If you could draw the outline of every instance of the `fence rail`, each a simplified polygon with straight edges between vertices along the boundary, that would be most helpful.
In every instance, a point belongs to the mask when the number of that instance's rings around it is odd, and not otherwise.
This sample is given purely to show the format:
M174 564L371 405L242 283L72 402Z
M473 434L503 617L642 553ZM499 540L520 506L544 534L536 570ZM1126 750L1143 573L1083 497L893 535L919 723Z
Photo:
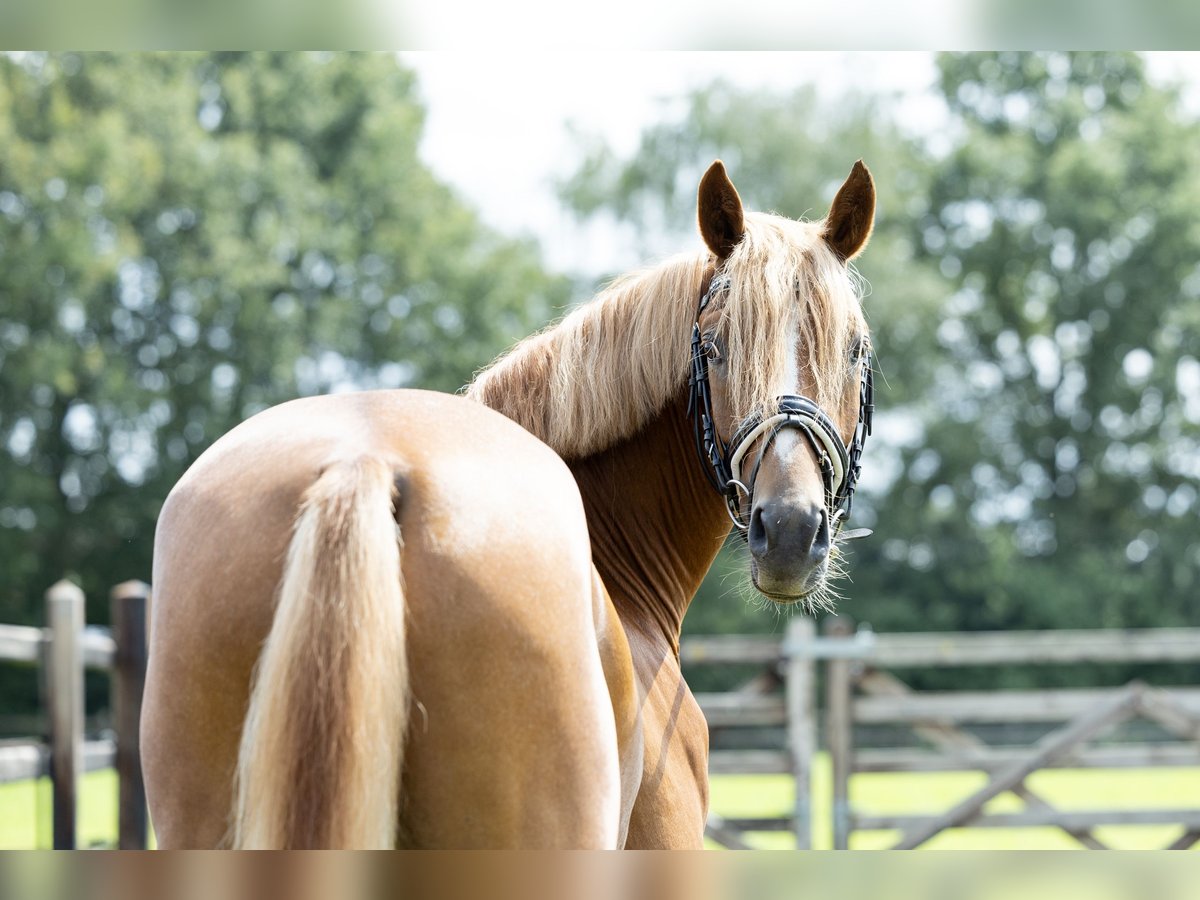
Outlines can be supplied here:
M794 619L785 637L735 636L686 638L680 649L684 665L762 665L760 676L735 692L696 694L711 729L785 728L786 747L712 751L708 768L712 774L791 774L796 780L796 805L790 816L713 819L708 836L728 846L745 846L745 831L793 831L799 848L812 846L811 761L817 745L818 723L833 769L831 808L834 847L848 848L853 831L897 829L903 833L897 847L918 846L949 827L999 828L1057 825L1087 847L1104 847L1091 829L1106 824L1176 824L1184 829L1171 847L1185 847L1200 839L1200 809L1071 811L1054 808L1024 784L1029 774L1042 768L1200 767L1200 686L1162 688L1136 683L1110 688L915 692L889 670L919 667L984 667L1102 663L1200 662L1200 628L1021 632L876 634L834 617L819 636L809 619ZM852 808L848 787L854 774L869 772L934 772L977 770L989 775L985 786L950 809L935 815L874 815ZM988 744L971 729L976 725L1055 726L1032 745ZM1168 740L1092 744L1106 730L1132 719L1149 720ZM858 747L856 727L885 725L912 733L920 746ZM1027 804L1020 812L993 814L982 811L988 800L1004 792L1013 792ZM817 714L817 675L824 681L824 715Z
M148 831L145 795L138 750L140 709L147 659L145 625L149 587L135 580L116 586L110 594L112 629L85 628L85 597L80 587L62 580L46 591L46 628L0 624L0 662L39 665L42 669L43 700L49 727L45 738L0 742L0 783L49 776L52 782L53 846L57 849L75 848L77 840L78 787L82 773L116 767L119 787L118 815L119 847L123 849L145 849ZM89 740L84 738L84 668L110 672L115 739Z

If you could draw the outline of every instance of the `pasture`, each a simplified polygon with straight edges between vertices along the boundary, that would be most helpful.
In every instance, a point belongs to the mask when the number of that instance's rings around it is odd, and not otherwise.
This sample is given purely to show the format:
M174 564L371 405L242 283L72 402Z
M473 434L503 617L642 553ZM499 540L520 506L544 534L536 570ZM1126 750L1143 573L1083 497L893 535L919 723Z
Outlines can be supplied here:
M1179 769L1047 770L1033 774L1028 782L1041 796L1065 808L1082 809L1116 805L1170 808L1183 797L1200 796L1200 768ZM878 813L931 812L945 808L980 786L986 777L979 773L875 773L855 775L851 783L851 795L855 805ZM31 849L50 846L50 785L48 779L0 785L0 849ZM728 817L784 815L793 805L793 781L786 775L716 775L711 782L712 812ZM952 829L928 843L930 849L984 850L991 849L1078 849L1079 845L1057 828L1026 828L1022 829ZM84 775L80 803L80 847L111 846L116 839L117 779L113 769ZM1096 829L1099 836L1116 848L1141 850L1161 847L1170 842L1179 830L1178 826L1109 826ZM830 800L831 776L828 756L820 753L814 764L814 844L819 850L831 847ZM855 833L851 842L854 849L877 849L896 842L896 832ZM763 849L788 849L794 845L789 833L760 833L748 835L748 843ZM997 812L1018 810L1022 803L1008 793L997 798L987 809Z
M1109 806L1174 807L1183 796L1200 796L1200 768L1181 769L1065 769L1040 771L1029 777L1028 785L1056 806L1082 810ZM862 773L852 777L850 795L855 807L875 813L935 813L963 799L986 782L986 775L978 772L931 772L927 773ZM726 817L784 815L793 805L793 780L785 775L713 775L711 786L711 811ZM955 850L1032 849L1059 850L1080 849L1080 845L1059 828L1044 827L1001 829L949 829L928 842L923 848ZM828 754L821 753L813 762L813 836L815 849L828 849L833 845L830 808L831 774ZM1163 847L1180 833L1179 826L1108 826L1095 829L1098 836L1115 848L1144 850ZM851 837L851 849L881 849L893 845L900 836L896 831L856 832ZM780 832L747 834L747 842L757 849L791 849L794 845L792 835ZM1009 812L1021 809L1024 804L1011 794L1002 794L986 807L989 812Z

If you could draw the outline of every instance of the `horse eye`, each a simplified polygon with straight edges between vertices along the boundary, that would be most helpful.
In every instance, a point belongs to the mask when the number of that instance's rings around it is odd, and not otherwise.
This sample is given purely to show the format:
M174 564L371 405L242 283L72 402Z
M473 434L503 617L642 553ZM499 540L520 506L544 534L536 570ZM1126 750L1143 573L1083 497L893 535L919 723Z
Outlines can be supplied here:
M702 351L709 360L715 362L719 362L722 357L720 349L714 340L710 338L702 344Z
M859 338L854 340L850 348L850 363L855 364L861 362L865 355L866 349L866 343L864 339Z

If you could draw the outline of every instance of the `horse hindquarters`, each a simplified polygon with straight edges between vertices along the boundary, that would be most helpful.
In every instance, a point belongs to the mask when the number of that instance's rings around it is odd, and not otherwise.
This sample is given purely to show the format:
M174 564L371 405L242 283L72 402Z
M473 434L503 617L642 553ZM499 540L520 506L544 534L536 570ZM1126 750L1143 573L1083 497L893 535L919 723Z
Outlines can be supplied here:
M366 457L331 464L306 492L288 551L274 620L257 669L239 752L234 843L239 848L391 848L395 842L400 773L409 698L405 635L405 607L400 575L400 540L393 512L394 478L391 467L376 458Z
M295 401L255 416L213 445L180 481L163 507L156 536L151 647L141 734L148 798L160 846L173 849L239 846L608 847L617 843L621 812L617 728L598 649L598 626L592 615L590 546L578 488L562 461L512 422L462 397L403 391L340 395ZM393 475L399 475L401 496L392 513ZM403 577L396 531L397 520L403 537Z

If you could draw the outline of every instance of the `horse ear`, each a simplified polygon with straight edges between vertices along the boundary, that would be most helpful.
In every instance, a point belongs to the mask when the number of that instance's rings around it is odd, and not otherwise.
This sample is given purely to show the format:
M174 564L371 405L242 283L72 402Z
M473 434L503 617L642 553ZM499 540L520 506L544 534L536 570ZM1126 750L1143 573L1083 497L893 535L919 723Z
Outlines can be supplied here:
M707 246L722 261L728 257L745 234L742 202L734 186L728 177L722 161L715 160L701 179L698 192L698 219L700 232Z
M860 253L868 241L873 228L876 199L873 177L860 159L854 165L850 174L839 190L823 223L822 235L842 261L848 261Z

